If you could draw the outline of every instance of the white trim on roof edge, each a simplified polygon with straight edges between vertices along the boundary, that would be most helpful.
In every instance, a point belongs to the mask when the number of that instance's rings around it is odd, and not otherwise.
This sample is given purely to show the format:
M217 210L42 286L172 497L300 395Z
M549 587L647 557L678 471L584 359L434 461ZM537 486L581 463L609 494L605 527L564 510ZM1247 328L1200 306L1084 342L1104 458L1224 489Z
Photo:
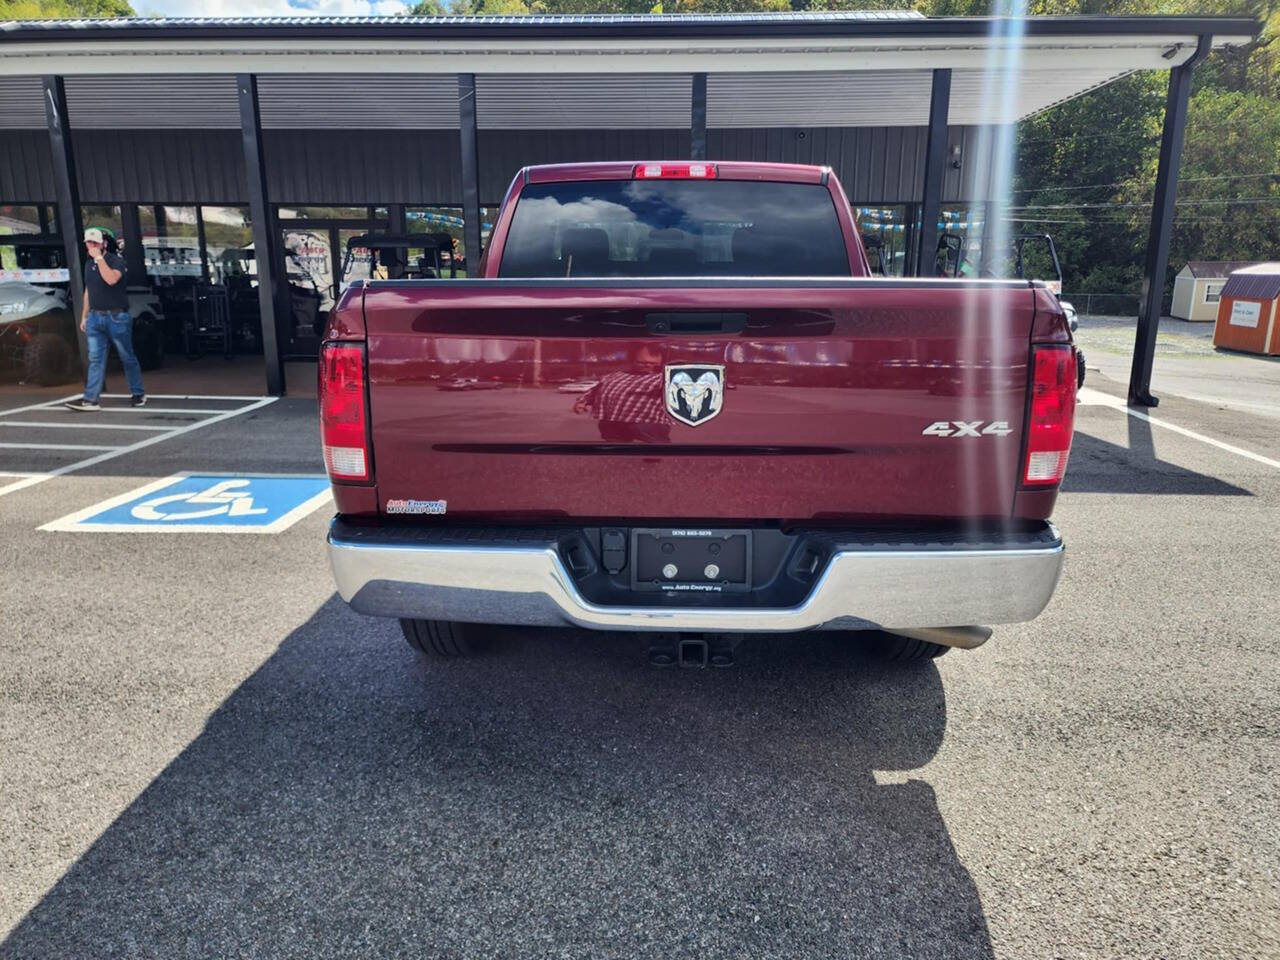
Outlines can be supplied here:
M955 69L984 69L1006 45L1001 39L962 37L881 38L833 37L638 39L483 41L441 40L329 40L317 39L212 41L155 39L144 44L94 39L72 43L36 41L0 45L0 75L279 73L590 73L795 72L798 62L811 71ZM1035 36L1024 39L1020 60L1030 69L1166 69L1184 62L1195 50L1196 36L1160 35ZM1215 37L1214 46L1229 46L1235 37Z

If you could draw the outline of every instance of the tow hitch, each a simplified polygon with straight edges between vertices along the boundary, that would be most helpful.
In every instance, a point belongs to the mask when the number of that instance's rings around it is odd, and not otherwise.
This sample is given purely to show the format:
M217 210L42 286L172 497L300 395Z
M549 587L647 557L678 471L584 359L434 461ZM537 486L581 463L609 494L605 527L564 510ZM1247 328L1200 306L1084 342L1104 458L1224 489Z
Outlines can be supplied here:
M729 667L734 664L736 650L742 639L741 634L708 634L704 635L674 634L661 634L654 637L649 647L648 655L651 664L660 667L678 666L692 668Z

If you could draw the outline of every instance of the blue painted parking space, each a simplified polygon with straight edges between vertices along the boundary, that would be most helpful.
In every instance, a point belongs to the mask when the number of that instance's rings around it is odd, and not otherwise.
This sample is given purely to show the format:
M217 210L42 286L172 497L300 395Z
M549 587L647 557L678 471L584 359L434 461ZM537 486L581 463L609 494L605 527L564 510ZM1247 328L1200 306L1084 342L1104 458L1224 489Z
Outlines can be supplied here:
M44 525L41 530L64 532L179 532L278 533L330 501L329 483L325 476L236 475L183 473L158 480Z

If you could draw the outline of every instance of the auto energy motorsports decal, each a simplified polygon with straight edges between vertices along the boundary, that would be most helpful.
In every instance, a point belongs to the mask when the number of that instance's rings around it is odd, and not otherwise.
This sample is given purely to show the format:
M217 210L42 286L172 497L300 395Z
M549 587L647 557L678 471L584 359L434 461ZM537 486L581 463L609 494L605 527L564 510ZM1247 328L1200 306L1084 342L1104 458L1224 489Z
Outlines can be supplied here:
M447 501L443 500L393 499L387 499L385 506L385 513L390 514L443 515L447 512Z

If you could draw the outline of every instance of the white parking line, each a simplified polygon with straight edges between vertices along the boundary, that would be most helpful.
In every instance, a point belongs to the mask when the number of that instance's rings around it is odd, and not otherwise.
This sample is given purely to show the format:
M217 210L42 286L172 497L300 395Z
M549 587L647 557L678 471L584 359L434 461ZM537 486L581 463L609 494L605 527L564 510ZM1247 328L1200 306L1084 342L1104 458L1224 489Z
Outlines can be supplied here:
M0 410L0 417L8 416L19 413L42 409L47 409L59 406L69 401L78 399L80 395L73 395L58 400L50 401L4 410Z
M1222 450L1254 461L1276 469L1280 469L1280 461L1270 458L1199 433L1161 419L1154 418L1129 407L1125 401L1085 386L1079 390L1079 402L1085 405L1098 405L1120 410L1135 418L1163 428Z
M0 442L0 449L64 450L117 450L122 448L118 446L104 445L69 444L27 443L18 443Z
M233 411L240 408L224 408L220 409L200 408L184 408L143 406L145 407L105 407L99 412L114 414L120 413L139 414L166 414L207 415ZM94 417L97 412L77 413L75 415L86 418ZM57 409L57 407L52 407L48 409Z
M23 421L0 420L0 427L32 428L75 429L99 429L137 431L162 432L172 430L173 426L152 426L128 424L110 424L85 422L83 418L78 420L70 422Z
M162 399L167 400L200 400L254 402L262 399L262 395L250 396L224 395L181 395L147 394L148 400ZM104 398L117 399L131 399L131 394L107 394L100 395Z
M129 445L111 449L92 457L43 473L24 477L0 488L0 496L30 487L50 479L78 471L201 428L209 426L259 409L276 401L279 397L264 397L237 408L217 413L204 419L172 429Z

